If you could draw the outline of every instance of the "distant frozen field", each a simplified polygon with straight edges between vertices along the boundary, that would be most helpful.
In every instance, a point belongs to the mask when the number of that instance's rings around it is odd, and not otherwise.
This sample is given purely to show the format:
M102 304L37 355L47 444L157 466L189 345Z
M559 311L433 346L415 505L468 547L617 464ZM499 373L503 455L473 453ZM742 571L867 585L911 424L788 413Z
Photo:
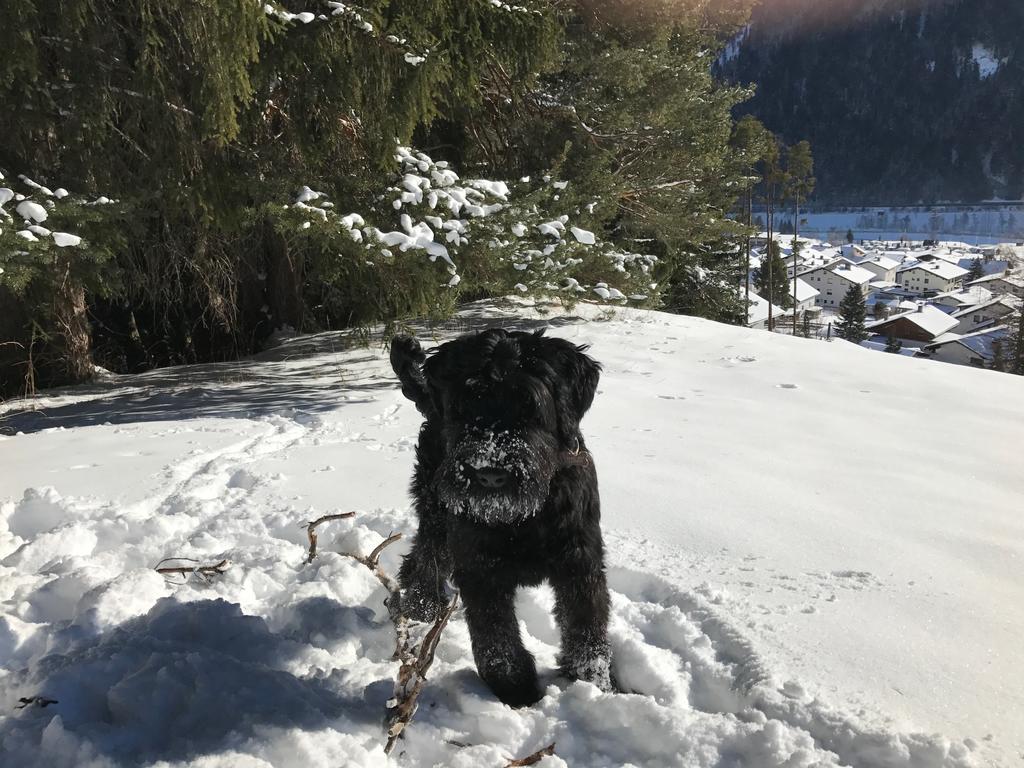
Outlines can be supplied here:
M969 207L899 208L871 207L858 210L801 214L801 234L823 240L843 240L848 230L853 231L857 241L874 239L898 241L902 237L912 241L931 239L954 240L974 245L988 245L1024 242L1024 205L1008 205L995 207ZM781 213L782 220L792 221L792 211Z
M492 324L540 328L591 347L605 369L597 399L583 426L600 476L614 611L611 630L618 680L633 693L610 695L554 676L557 636L548 589L524 590L518 613L548 684L548 696L534 708L512 711L498 702L475 676L465 625L458 614L445 635L419 712L394 759L383 757L380 721L396 669L381 590L366 569L337 552L367 551L393 530L413 530L407 492L419 415L399 392L381 348L362 349L341 333L289 339L251 361L163 370L49 394L36 412L1 414L0 450L0 765L61 766L501 766L555 741L557 752L540 766L734 766L743 768L1001 766L1024 765L1024 453L1024 378L874 353L846 343L804 340L655 312L580 307L568 317L507 304L476 304L435 336ZM151 569L169 556L232 561L231 570L211 583L170 584ZM347 509L359 515L321 528L319 558L306 566L304 520ZM57 698L58 704L15 711L20 696ZM402 544L386 551L384 567L396 570Z

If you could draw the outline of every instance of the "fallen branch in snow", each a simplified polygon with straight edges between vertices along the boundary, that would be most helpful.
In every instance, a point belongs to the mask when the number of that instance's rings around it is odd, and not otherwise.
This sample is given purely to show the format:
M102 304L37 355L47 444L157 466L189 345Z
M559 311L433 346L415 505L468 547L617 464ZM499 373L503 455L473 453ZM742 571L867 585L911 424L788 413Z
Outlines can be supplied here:
M531 766L537 764L546 756L551 756L555 754L555 742L535 752L530 755L520 759L512 759L504 768L516 768L524 766Z
M386 548L403 537L401 533L392 533L378 544L367 556L350 553L342 553L365 566L370 570L388 593L385 603L395 630L396 646L393 658L401 663L395 683L395 696L387 703L386 732L388 737L384 752L390 754L405 728L411 721L416 711L418 698L426 684L426 675L434 659L435 652L443 631L458 605L459 595L455 594L447 608L426 633L418 645L411 643L409 636L409 621L400 611L400 592L397 582L380 567L380 557ZM327 516L310 524L310 527L324 520L351 517L355 513L347 513L342 515ZM311 560L315 553L315 535L311 535Z
M314 528L323 523L334 520L351 518L355 516L356 512L347 512L337 514L325 515L313 521L306 523L303 527L307 528L307 533L309 541L309 552L307 560L307 564L312 562L315 558L317 553L317 536Z
M176 574L189 576L197 574L208 580L211 576L218 575L222 575L230 566L230 561L226 559L212 565L183 566L167 567L159 567L164 563L174 561L179 561L200 562L189 558L166 558L158 563L155 569L158 573L165 575Z
M405 728L412 719L416 711L418 698L426 682L426 674L432 664L435 652L443 631L458 605L460 595L456 593L448 607L427 633L418 648L409 648L406 640L405 647L398 649L402 660L395 686L395 696L388 703L387 732L388 740L384 750L386 754L390 754ZM399 621L405 622L405 617L399 617Z
M19 704L15 706L16 710L24 709L30 706L37 706L41 708L44 708L51 704L55 704L59 703L57 700L48 698L43 696L19 697Z

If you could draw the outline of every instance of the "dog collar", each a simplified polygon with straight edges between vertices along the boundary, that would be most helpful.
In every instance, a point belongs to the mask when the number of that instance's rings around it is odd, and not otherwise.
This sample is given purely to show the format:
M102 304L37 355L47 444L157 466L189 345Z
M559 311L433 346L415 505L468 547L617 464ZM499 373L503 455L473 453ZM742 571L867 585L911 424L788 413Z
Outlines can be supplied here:
M564 450L562 453L562 464L565 466L587 466L590 462L590 452L584 448L580 439L577 436L574 440L574 448L571 450Z

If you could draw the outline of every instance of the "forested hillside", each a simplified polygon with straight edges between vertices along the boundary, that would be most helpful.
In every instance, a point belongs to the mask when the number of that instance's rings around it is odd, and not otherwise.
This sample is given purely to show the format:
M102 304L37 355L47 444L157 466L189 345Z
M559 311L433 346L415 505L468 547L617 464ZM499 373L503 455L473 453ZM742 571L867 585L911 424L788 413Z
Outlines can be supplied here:
M180 0L27 0L6 4L0 32L0 175L0 395L91 377L95 364L121 373L169 364L228 359L254 351L277 328L311 331L447 314L464 299L520 292L671 308L726 320L742 316L736 291L735 225L724 216L752 179L753 155L732 138L731 111L747 92L718 84L708 68L721 46L746 20L746 0L709 4L697 0L604 1L372 0L359 5L328 1Z
M818 202L838 204L907 204L943 201L970 202L993 198L1019 199L1024 192L1024 4L1014 0L767 0L754 11L750 27L736 38L719 62L719 71L737 83L757 83L757 94L739 110L754 114L789 143L808 138L815 150Z

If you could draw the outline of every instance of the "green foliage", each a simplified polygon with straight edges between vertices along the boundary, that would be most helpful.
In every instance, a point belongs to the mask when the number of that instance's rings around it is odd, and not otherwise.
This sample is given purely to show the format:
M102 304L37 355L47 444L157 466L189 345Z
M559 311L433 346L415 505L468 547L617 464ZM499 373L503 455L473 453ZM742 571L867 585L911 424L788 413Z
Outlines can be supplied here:
M738 196L753 186L766 135L748 120L733 128L731 109L750 92L716 82L706 64L746 13L746 0L714 5L688 0L599 3L558 4L529 0L506 6L475 0L370 0L361 6L272 1L157 0L24 0L10 9L0 34L6 55L0 65L0 170L36 172L43 183L119 198L116 206L65 205L68 229L86 238L68 273L87 301L98 361L119 370L233 357L253 350L278 326L307 330L365 324L413 315L442 317L464 299L513 292L659 306L739 322L737 242L745 230L726 216ZM396 142L422 146L469 177L523 179L486 217L394 208L403 178L393 165ZM0 244L8 290L21 302L14 337L23 344L36 327L53 327L62 293L52 255L42 244L28 247L6 231ZM383 244L361 228L359 241L338 221L355 211L378 233L402 232L406 211L420 224L433 217L461 219L467 229L451 249L451 265L419 249ZM316 213L289 204L306 184L336 206ZM595 234L593 246L568 234L571 225ZM555 219L569 223L557 235L536 226Z
M820 203L863 205L866 201L911 204L954 200L1019 199L1024 192L1024 154L1020 150L1024 110L1024 61L1019 30L1024 29L1024 4L1010 0L959 0L955 2L914 2L907 0L775 0L759 4L738 56L723 64L722 73L737 83L757 83L757 93L744 108L789 142L806 136L816 149L819 185L816 200ZM990 76L984 77L972 55L975 44L984 45L1001 64Z
M977 257L972 260L967 274L964 281L965 283L969 283L979 279L984 276L984 269L983 264L980 258Z
M1000 338L995 338L992 343L992 358L989 365L990 370L1001 372L1006 372L1006 359L1004 351L1004 340Z
M1013 374L1024 376L1024 311L1018 311L1009 324L1009 331L1004 341L1007 357L1006 371Z
M902 348L902 341L898 339L891 333L887 337L886 345L883 352L890 353L899 353Z
M762 260L757 274L755 283L759 294L764 298L774 304L788 309L794 305L793 297L790 292L790 283L777 241L771 240L769 247L770 256L766 255Z
M865 328L865 300L863 292L859 286L851 285L840 304L839 311L840 318L836 325L836 333L838 337L857 344L867 339L869 335Z

